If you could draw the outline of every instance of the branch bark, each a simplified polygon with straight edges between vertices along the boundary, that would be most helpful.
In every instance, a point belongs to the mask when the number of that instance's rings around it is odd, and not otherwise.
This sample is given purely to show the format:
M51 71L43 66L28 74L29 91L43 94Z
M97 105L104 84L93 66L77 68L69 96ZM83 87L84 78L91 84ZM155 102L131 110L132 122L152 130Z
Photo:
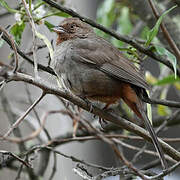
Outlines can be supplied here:
M88 104L83 100L80 98L73 95L68 92L65 92L41 79L35 79L31 76L20 73L16 73L8 72L4 74L4 77L9 81L22 81L33 85L42 89L44 93L49 94L55 94L53 95L59 96L69 101L86 110L86 111L90 111L90 109L93 114L98 115L98 116L119 126L122 128L134 133L142 137L146 140L150 142L152 142L148 132L142 128L124 119L119 116L118 117L113 114L109 113L94 106L88 103ZM159 141L162 147L166 153L174 159L178 161L180 160L180 152L177 151L159 138Z

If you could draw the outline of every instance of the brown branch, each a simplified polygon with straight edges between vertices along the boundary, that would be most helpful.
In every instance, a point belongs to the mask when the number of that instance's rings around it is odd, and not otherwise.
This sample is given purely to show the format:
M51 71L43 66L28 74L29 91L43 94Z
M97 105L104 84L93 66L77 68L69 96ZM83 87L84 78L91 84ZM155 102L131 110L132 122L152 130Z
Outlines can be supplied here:
M0 26L0 32L4 34L5 34L5 35L9 40L11 44L12 49L14 50L15 58L15 65L13 71L14 72L16 72L18 68L18 55L16 45L14 41L14 40L5 29ZM4 36L3 34L2 38Z
M19 47L15 44L17 51L18 54L28 62L33 65L34 64L33 60L26 55ZM41 64L38 64L38 69L42 70L49 73L53 75L55 75L54 71L49 67L47 65L47 67ZM2 37L2 39L6 41L9 45L11 48L12 46L12 44L9 38L3 34ZM1 29L0 31L1 33Z
M180 52L174 41L171 37L163 22L160 24L160 27L164 35L164 36L166 39L169 45L174 52L180 64ZM148 0L154 14L157 20L159 18L159 14L152 0Z
M177 162L177 163L173 165L173 166L169 168L165 171L164 171L159 174L152 177L151 180L159 179L162 178L167 175L174 171L174 170L180 166L180 162Z
M147 99L143 97L143 101L150 104L160 104L166 106L180 108L180 102L171 101L167 100L165 100L157 99L159 100L155 99L151 99L149 98Z
M32 84L41 89L47 94L53 94L61 97L64 98L69 101L88 111L90 111L90 109L92 109L92 113L99 116L104 119L113 123L129 131L133 132L138 135L142 137L148 141L152 142L148 132L142 128L124 119L119 116L118 117L113 114L107 112L96 107L86 103L85 101L80 98L73 95L68 92L65 92L54 86L41 79L35 79L31 76L20 73L16 73L16 74L9 72L8 72L3 76L9 81L23 81ZM162 147L166 153L174 159L176 160L180 160L180 153L166 143L160 139L159 140L159 141Z
M26 162L22 159L16 155L11 152L7 151L2 151L1 149L0 154L0 156L4 155L2 156L6 155L11 156L20 162L24 165L29 168L32 168L30 164L27 162Z
M133 166L133 164L128 161L125 157L122 152L119 151L116 144L113 139L109 139L104 136L104 134L92 126L93 125L86 120L84 120L82 121L81 119L81 124L82 122L85 127L86 125L88 129L88 126L92 132L95 133L96 136L106 143L110 145L114 152L121 161L130 169L138 176L142 178L143 180L147 180L148 178L145 177L144 174L141 173L138 169Z
M115 138L113 138L116 143L121 145L132 150L139 151L141 151L141 148L134 146L128 144ZM143 153L150 154L150 155L158 157L158 153L150 150L143 150ZM168 156L166 154L165 157L166 161L167 160L175 163L176 161Z
M87 134L83 135L83 133L81 138L79 135L76 137L67 136L69 135L68 133L66 138L65 138L62 136L58 136L58 138L55 138L51 140L47 143L48 146L52 146L53 147L64 144L64 143L68 143L76 141L81 142L87 141L90 140L98 140L98 138L94 136L86 135ZM114 134L104 134L105 137L110 138L122 139L129 140L134 140L132 141L137 140L143 141L145 140L141 137L132 135ZM175 143L180 142L180 138L161 138L162 140L166 142ZM72 134L71 132L70 134Z

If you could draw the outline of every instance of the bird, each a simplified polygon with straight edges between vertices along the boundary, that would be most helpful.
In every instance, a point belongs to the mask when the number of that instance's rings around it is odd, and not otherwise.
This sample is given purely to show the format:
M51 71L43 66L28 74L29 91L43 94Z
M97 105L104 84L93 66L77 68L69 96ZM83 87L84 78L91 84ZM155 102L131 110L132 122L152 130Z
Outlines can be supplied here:
M52 66L56 74L63 82L63 86L71 91L75 95L87 100L105 103L104 109L106 109L111 105L116 103L122 99L137 116L142 120L150 135L155 148L158 153L163 169L167 169L167 165L162 148L158 140L155 132L146 114L143 104L143 97L149 98L146 91L149 87L142 74L133 63L122 54L119 49L114 46L109 42L95 33L92 26L75 17L70 18L67 18L60 22L59 26L55 26L51 29L57 33L56 47L53 58Z

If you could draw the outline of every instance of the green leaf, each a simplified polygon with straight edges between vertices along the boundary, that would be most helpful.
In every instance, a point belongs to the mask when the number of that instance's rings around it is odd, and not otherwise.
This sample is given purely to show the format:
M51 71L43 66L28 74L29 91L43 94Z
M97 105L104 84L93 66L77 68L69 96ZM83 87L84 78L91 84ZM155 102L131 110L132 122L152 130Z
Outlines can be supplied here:
M5 8L8 12L13 13L18 13L20 11L10 8L6 1L2 0L0 0L0 5Z
M179 77L175 78L174 75L170 75L160 80L153 84L154 85L162 86L163 85L172 84L176 82L180 82L180 78Z
M65 17L66 18L70 17L70 15L66 13L60 11L56 13L53 14L56 16Z
M42 34L35 30L36 36L42 40L43 40L47 47L49 51L51 60L53 61L53 49L51 43L46 36Z
M161 105L157 105L157 111L160 116L166 116L170 114L171 113L171 109L170 111L169 107ZM160 99L166 99L168 90L168 88L164 88L161 93L160 95Z
M10 33L14 36L15 40L18 45L21 43L22 34L23 32L25 27L25 23L21 21L20 23L18 22L12 26L11 30L10 28Z
M45 25L49 30L50 31L52 32L53 30L51 29L55 26L54 25L45 20L44 23Z
M151 104L146 103L148 104L146 105L147 107L147 114L149 121L150 119L151 125L152 123L152 108ZM149 97L149 93L150 94L148 90L146 90L146 91Z
M147 40L145 44L145 46L149 46L149 45L152 41L153 39L157 34L161 23L164 17L165 16L172 10L176 7L178 6L173 6L173 7L166 11L160 16L155 25L147 34Z
M175 56L170 52L166 49L166 48L155 45L156 46L154 46L157 53L161 56L165 55L165 57L166 55L168 59L173 66L175 79L176 79L177 75L177 70L176 69L177 65L177 61Z
M141 32L141 38L145 40L147 39L147 34L150 30L148 26L145 26Z
M157 108L158 115L163 116L168 116L171 112L169 108L165 106L161 105L158 105Z

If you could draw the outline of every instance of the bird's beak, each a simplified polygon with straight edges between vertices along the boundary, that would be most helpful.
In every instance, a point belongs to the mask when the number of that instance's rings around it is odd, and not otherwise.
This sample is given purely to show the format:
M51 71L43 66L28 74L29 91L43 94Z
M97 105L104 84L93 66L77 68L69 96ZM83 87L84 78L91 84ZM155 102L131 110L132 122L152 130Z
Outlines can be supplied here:
M55 32L58 33L65 33L66 32L64 28L60 26L55 26L51 29Z

